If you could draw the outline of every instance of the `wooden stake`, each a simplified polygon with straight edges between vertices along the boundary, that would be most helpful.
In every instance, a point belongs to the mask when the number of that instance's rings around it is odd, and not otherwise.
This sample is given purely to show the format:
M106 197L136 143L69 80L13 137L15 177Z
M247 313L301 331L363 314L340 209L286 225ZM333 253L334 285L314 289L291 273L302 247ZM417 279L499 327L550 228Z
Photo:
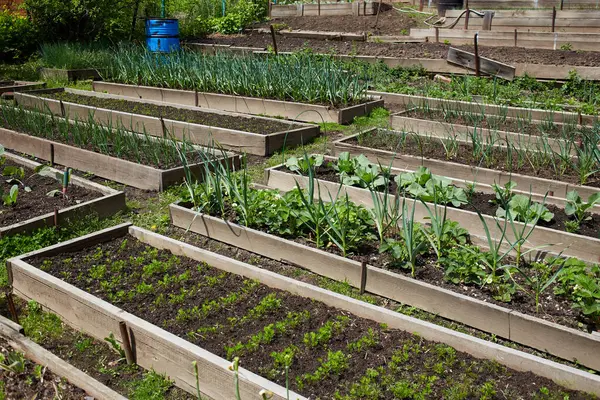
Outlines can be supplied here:
M552 21L552 28L551 32L555 32L556 13L556 8L557 7L553 6Z
M361 295L365 293L366 284L367 276L367 263L363 261L361 264L361 276L360 293Z
M54 209L54 225L55 229L58 229L58 220L59 218L58 209L56 206Z
M515 29L514 32L514 47L517 47L517 29Z
M465 22L464 29L467 30L468 30L469 20L470 15L470 11L467 4L465 18Z
M419 11L423 11L424 5L424 0L419 0Z
M320 6L320 4L321 6L320 1L321 0L317 0L318 10L318 16L322 15L320 13L321 8Z
M439 43L439 28L437 27L435 27L435 42L438 43Z
M277 45L276 41L275 30L273 26L274 25L270 25L270 30L272 38L273 46L274 51L275 55L278 55Z
M564 4L564 0L560 0L560 9L562 12Z
M19 324L19 321L18 316L14 302L12 290L12 288L8 288L10 289L6 292L6 296L10 314L12 319L15 323Z
M480 61L478 51L478 33L475 33L474 38L474 45L475 65L475 74L478 78L480 75Z
M123 348L126 356L127 364L131 365L135 363L134 355L133 354L129 336L127 327L125 321L119 321L119 325L121 337L123 344Z
M375 24L374 29L377 27L379 17L381 8L382 6L382 0L379 0L377 13L376 16Z
M54 162L55 154L54 144L52 142L50 145L50 165L53 166L54 166Z

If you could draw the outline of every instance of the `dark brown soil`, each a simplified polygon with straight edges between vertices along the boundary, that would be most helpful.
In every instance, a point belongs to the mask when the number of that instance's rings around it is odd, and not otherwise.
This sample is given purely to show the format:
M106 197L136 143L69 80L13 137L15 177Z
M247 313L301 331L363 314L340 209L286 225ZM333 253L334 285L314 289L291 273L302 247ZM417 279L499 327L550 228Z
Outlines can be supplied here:
M476 127L478 129L489 129L493 130L540 136L545 135L555 138L570 138L579 136L581 129L573 125L548 124L524 120L526 119L510 119L489 115L446 112L439 110L408 109L399 116L449 123L459 125ZM405 111L401 109L398 111Z
M247 132L258 133L264 135L277 132L284 132L290 129L290 125L271 120L260 119L251 117L238 117L208 112L200 109L198 111L178 108L147 103L141 103L124 100L112 99L81 95L65 92L51 94L44 94L44 97L96 107L110 109L125 112L146 115L168 119Z
M477 166L549 179L559 180L575 184L580 184L579 176L569 165L564 174L559 176L548 163L535 168L525 159L518 160L517 154L514 153L512 163L508 164L509 158L505 149L496 148L491 151L486 159L482 158L474 158L472 146L465 144L457 144L458 148L455 154L447 156L446 152L439 139L419 137L418 141L413 135L402 136L398 134L379 130L374 133L364 134L348 141L361 146L377 149L412 155L429 159L445 160L473 166ZM596 187L600 187L600 176L596 173L591 175L585 185Z
M398 331L311 300L273 289L241 277L228 274L191 260L150 248L132 238L112 240L87 250L63 254L50 258L36 258L28 261L46 271L215 353L220 356L240 356L242 366L284 385L283 367L274 362L273 353L293 349L294 354L290 369L290 388L312 398L331 399L338 393L352 399L364 398L350 391L366 379L379 391L369 398L387 399L399 394L399 387L405 387L411 397L444 398L452 391L463 390L468 398L478 398L485 387L491 386L490 399L513 398L534 398L542 389L561 399L567 392L571 399L592 398L581 393L564 391L552 382L529 373L513 371L491 361L477 360L446 346L426 341L405 332ZM307 333L320 333L325 324L343 321L339 327L315 346L308 345L304 338ZM341 358L321 378L311 381L306 374L314 374L333 353Z
M269 21L258 26L268 28L271 24L275 26L279 29L294 29L318 31L340 32L363 33L381 35L408 35L409 29L417 26L417 22L406 14L398 12L385 3L376 25L377 16L314 16L296 17L274 18ZM383 10L386 6L391 8Z
M24 399L53 400L59 398L65 400L82 400L87 395L84 391L70 384L65 380L54 374L45 366L39 366L27 359L23 358L23 371L8 371L0 368L0 398L5 399ZM0 353L3 357L7 357L11 354L23 354L13 349L3 338L0 338ZM12 364L7 360L1 362L6 365Z
M59 195L51 197L46 195L51 191L62 188L62 184L55 179L37 174L31 169L24 167L25 176L22 180L23 184L19 184L19 188L16 205L12 206L6 206L0 200L0 226L6 226L45 214L53 212L56 208L60 209L82 203L102 196L102 194L76 185L69 185L66 196ZM0 191L5 195L10 192L11 188L15 183L8 183L5 178L0 180ZM2 169L8 166L23 167L7 159L3 166L0 167ZM23 186L29 187L32 190L28 193Z
M308 49L318 53L351 54L386 57L440 59L446 59L450 45L439 43L409 43L405 44L337 41L326 41L322 40L293 38L277 36L278 51L293 51ZM479 55L505 63L528 63L533 64L587 66L596 67L600 66L600 52L550 50L513 47L491 47L479 46ZM205 39L200 39L196 42L205 43L228 44L235 46L254 47L263 50L272 45L271 35L257 34L227 36L215 35ZM473 52L473 46L452 46L468 51Z

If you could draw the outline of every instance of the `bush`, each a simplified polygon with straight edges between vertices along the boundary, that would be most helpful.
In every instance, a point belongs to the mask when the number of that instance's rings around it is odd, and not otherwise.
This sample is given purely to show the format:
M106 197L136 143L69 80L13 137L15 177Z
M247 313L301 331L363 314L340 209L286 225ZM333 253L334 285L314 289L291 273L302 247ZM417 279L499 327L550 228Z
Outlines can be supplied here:
M113 0L24 0L24 7L39 30L41 37L50 39L54 41L95 41L102 40L119 41L129 38L135 0L122 0L117 2Z
M0 61L8 62L21 61L31 55L36 50L36 34L33 25L30 20L25 17L13 14L7 11L0 11Z

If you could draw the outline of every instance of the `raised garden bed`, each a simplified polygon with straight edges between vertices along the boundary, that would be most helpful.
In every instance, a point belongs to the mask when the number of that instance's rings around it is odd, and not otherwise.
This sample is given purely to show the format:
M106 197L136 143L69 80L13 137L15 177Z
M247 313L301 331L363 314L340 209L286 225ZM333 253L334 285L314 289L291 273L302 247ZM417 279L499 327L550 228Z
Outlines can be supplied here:
M160 101L183 105L256 115L266 115L307 122L331 122L343 124L349 124L358 116L366 115L375 108L383 106L383 101L376 96L370 97L365 103L340 109L327 106L275 100L212 93L208 93L143 86L138 86L104 82L94 82L93 91L142 99Z
M50 80L67 81L72 82L80 80L102 80L102 77L97 69L88 68L84 69L70 69L48 68L41 68L40 73L43 79Z
M84 292L73 285L95 292L133 312L141 312L152 321L165 321L167 329L184 335L191 341L214 347L216 352L232 357L240 354L242 363L282 383L286 378L278 372L290 362L290 385L292 389L329 398L337 390L349 394L367 382L380 387L382 399L391 396L398 386L407 386L414 394L440 395L458 385L470 393L478 393L482 385L496 389L493 381L500 380L504 391L509 390L516 396L530 396L531 381L543 392L560 393L565 391L542 377L558 381L567 387L598 394L599 378L594 375L411 318L263 270L126 224L9 260L10 276L14 292L24 298L32 298L59 315L69 323L97 337L107 335L122 319L135 339L135 351L140 365L146 365L175 378L177 384L195 394L195 386L184 382L192 375L191 358L182 357L181 347L186 347L186 354L196 354L200 375L200 390L213 398L233 398L232 373L227 367L227 361L211 356L216 368L205 368L209 353L106 302ZM261 386L275 392L275 398L286 398L284 389L240 367L239 379L242 398L256 398ZM151 307L158 312L148 312L148 304L141 305L140 299L149 296L156 301L156 291L148 291L148 285L156 286L164 296ZM100 272L93 258L107 259L112 268ZM105 281L111 286L127 288L122 294L100 286L99 281ZM486 383L469 376L473 368L486 376ZM489 361L475 360L470 356L500 360L505 367ZM570 398L588 398L583 393L569 392ZM132 262L152 261L147 268ZM69 272L77 259L77 275ZM375 376L368 369L383 366ZM167 268L169 279L176 279L168 284L163 267ZM176 311L171 302L181 305L181 311ZM201 301L185 301L189 295ZM418 339L405 331L419 333ZM132 271L125 275L118 273L125 269ZM100 278L88 279L91 273ZM116 273L119 280L109 278ZM181 302L176 299L184 292ZM200 308L202 301L209 306ZM447 344L433 344L430 340ZM177 374L170 372L177 366ZM301 397L291 393L290 398Z
M6 399L27 398L78 400L87 396L91 396L98 399L113 400L124 400L127 399L32 341L22 334L22 327L5 318L0 315L0 352L4 365L9 367L0 371L0 379L1 383L0 392Z
M404 106L408 108L413 107L452 110L487 115L493 115L530 120L548 121L553 120L553 122L583 125L591 125L598 121L598 117L594 115L588 115L577 113L561 111L554 111L497 105L463 101L441 99L412 95L371 91L370 95L379 96L387 103Z
M413 132L430 136L444 138L454 137L459 140L472 142L472 136L479 136L484 143L492 141L502 145L510 145L531 150L551 150L558 152L569 145L577 142L583 132L590 133L591 128L571 124L553 123L495 116L447 111L434 109L430 110L415 108L411 108L391 115L390 120L391 129L407 132ZM571 145L569 150L571 154L576 155L575 145Z
M0 128L0 143L6 147L17 152L24 153L43 160L49 161L51 165L58 164L89 173L102 178L145 190L153 190L162 191L171 186L182 183L185 177L185 170L180 160L164 158L164 164L157 165L147 158L139 161L130 154L131 159L124 159L122 154L117 155L103 154L99 152L60 142L65 137L58 134L54 136L55 140L50 140L25 133ZM205 170L205 159L219 158L233 168L238 169L240 160L239 156L229 153L199 146L189 145L186 152L187 166L196 178L201 179ZM165 151L170 145L175 153L177 144L173 142L160 144ZM140 151L144 151L143 146Z
M125 196L123 192L74 176L70 176L70 182L63 195L64 173L49 167L42 168L42 164L5 152L2 156L5 162L2 166L4 177L1 184L3 194L0 217L0 236L29 232L42 227L59 225L72 218L79 218L88 214L92 214L101 218L111 216L125 208Z
M341 139L333 143L334 156L347 150L355 155L364 154L375 162L400 168L415 169L422 165L431 169L433 173L462 180L472 181L489 185L496 184L503 185L512 180L517 183L519 188L543 195L547 193L552 197L566 198L568 191L576 190L581 196L589 196L599 191L597 174L592 174L586 178L586 185L579 185L581 175L571 167L561 174L555 173L549 164L546 169L535 169L516 161L516 154L512 163L507 164L501 157L507 157L506 150L494 149L495 153L488 166L481 158L474 162L468 161L473 153L472 146L462 143L457 143L456 152L446 153L441 139L418 138L392 131L372 129ZM571 160L575 166L576 160Z
M25 94L19 94L14 98L18 104L27 108L42 111L48 110L56 115L73 120L87 121L91 118L98 123L110 126L123 127L130 130L154 136L184 140L197 144L224 148L263 156L268 155L284 147L292 146L308 142L320 134L318 126L213 110L206 110L178 105L167 105L153 101L124 98L113 95L66 89L62 92L56 92L47 94L41 93L37 96Z
M42 88L46 86L46 83L42 82L13 81L0 81L0 95L4 93L16 92L21 91L25 91Z

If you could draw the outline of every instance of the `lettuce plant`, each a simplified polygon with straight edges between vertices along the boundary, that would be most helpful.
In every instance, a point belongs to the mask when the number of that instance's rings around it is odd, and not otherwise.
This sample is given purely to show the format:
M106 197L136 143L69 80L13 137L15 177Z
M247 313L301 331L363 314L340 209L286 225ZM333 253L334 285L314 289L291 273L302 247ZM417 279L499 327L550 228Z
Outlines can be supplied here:
M462 189L452 185L452 180L441 176L433 175L428 168L422 166L414 172L402 173L394 178L399 187L403 189L410 196L421 200L425 202L434 202L437 204L447 204L451 203L455 208L468 203L467 193Z

